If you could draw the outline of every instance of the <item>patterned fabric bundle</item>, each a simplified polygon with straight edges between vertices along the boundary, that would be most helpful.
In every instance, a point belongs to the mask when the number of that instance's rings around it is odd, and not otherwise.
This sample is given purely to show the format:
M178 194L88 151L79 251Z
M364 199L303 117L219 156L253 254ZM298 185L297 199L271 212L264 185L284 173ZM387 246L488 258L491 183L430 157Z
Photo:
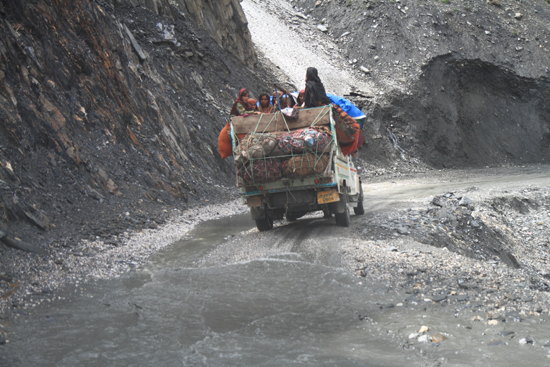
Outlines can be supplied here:
M322 153L331 141L330 133L324 129L323 130L311 128L306 128L282 134L279 140L278 146L281 151L286 154L294 153L295 154L303 153L305 151L309 151Z
M302 155L296 156L284 162L283 167L283 176L290 178L301 178L311 176L316 174L319 175L323 173L327 166L329 161L328 155L321 155L319 156L310 153Z
M334 116L336 124L336 129L337 141L344 156L352 155L358 150L361 129L358 123L339 107L333 105L333 109L337 112Z
M351 117L338 106L333 105L333 109L335 110L334 119L335 119L338 141L340 142L349 143L358 138L359 126L356 120Z
M277 137L271 134L261 134L249 133L246 137L241 140L235 152L235 160L238 166L242 167L251 160L263 158L268 155L277 147L278 141Z
M267 183L279 180L282 175L282 165L280 161L275 159L270 158L268 159L263 159L255 160L245 165L238 170L238 175L243 178L245 183L254 184L258 184Z

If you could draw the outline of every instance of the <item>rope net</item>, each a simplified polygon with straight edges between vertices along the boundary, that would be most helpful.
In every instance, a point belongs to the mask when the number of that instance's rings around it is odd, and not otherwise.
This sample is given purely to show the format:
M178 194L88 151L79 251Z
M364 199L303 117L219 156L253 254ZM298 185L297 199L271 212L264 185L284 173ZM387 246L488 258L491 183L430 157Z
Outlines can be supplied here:
M261 115L255 129L239 140L234 133L232 141L236 142L233 147L238 177L247 185L258 185L273 182L283 178L298 179L309 177L319 178L329 176L331 167L329 163L332 157L333 146L336 142L336 137L332 126L321 125L317 126L324 116L330 113L332 106L321 107L308 128L291 129L284 114L279 111L275 114ZM277 121L277 114L281 115L284 125L283 131L266 132L271 124ZM271 118L266 123L262 131L258 131L262 118Z

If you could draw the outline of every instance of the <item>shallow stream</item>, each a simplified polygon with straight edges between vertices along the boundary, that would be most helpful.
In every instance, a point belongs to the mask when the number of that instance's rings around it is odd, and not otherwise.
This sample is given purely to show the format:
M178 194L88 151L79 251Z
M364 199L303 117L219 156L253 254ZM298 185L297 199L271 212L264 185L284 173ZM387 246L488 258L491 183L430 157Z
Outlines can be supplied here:
M17 317L9 327L10 342L0 347L0 353L10 366L337 366L516 366L521 363L540 367L550 361L541 345L520 345L518 339L528 335L538 341L550 337L547 324L535 319L525 320L497 329L470 320L476 316L475 305L461 304L472 311L455 316L454 306L421 301L411 301L411 294L397 293L384 284L364 284L363 280L340 268L306 259L299 251L279 254L268 258L226 266L196 267L193 261L224 242L227 236L249 230L254 226L247 214L203 223L186 238L163 250L146 265L116 279L95 281L65 290L55 301L41 305ZM448 338L440 343L420 343L407 337L424 325L430 325L429 335L440 333Z

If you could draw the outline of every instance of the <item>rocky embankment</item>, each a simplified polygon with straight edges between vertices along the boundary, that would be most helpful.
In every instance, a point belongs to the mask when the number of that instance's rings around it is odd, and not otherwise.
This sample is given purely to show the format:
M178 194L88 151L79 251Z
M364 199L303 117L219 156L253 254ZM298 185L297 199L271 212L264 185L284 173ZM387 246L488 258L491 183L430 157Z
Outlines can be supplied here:
M362 107L368 118L364 130L367 144L359 156L369 168L393 166L402 171L423 170L426 164L430 167L477 167L522 164L530 162L547 162L550 158L550 92L549 88L550 32L547 26L550 20L550 5L545 1L524 2L511 0L487 1L418 1L270 0L262 2L262 7L281 20L284 27L298 33L302 43L319 54L326 54L333 69L346 69L356 80L346 92L355 103ZM334 76L325 71L325 80L331 81Z
M165 226L190 208L216 202L226 202L235 198L233 168L230 162L221 160L217 150L218 133L227 121L230 107L239 89L246 86L256 93L270 82L270 74L258 65L243 12L237 0L210 2L198 0L166 1L85 0L48 2L34 1L0 1L0 293L2 306L19 304L26 296L43 297L64 282L94 273L115 274L132 262L151 253L152 244L138 249L129 245L129 236ZM186 216L175 236L187 231L197 219ZM105 263L99 266L97 254L105 255Z
M42 249L76 245L79 239L93 240L100 238L117 245L117 235L126 230L150 228L164 222L163 211L232 198L233 168L229 162L221 160L217 151L217 136L227 119L230 106L239 88L246 86L256 91L262 89L270 75L262 70L260 79L253 70L260 71L240 4L235 0L215 2L193 1L78 1L49 3L38 1L8 1L0 3L0 229L7 238L18 239Z

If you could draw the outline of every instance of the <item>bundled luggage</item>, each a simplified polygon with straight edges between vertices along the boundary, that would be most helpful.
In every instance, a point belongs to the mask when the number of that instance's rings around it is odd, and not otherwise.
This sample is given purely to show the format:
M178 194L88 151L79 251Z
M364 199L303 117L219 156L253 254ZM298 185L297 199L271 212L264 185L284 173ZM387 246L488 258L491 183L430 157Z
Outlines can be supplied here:
M282 163L278 159L270 158L260 159L252 161L244 165L238 170L237 174L242 177L245 183L250 184L259 184L273 182L282 178Z
M319 152L323 152L330 143L331 142L331 138L330 134L326 128L309 128L305 129L301 129L282 134L279 140L278 146L281 151L287 154L294 153L299 154L307 151L316 153Z
M327 167L331 159L329 155L333 152L333 144L338 144L344 156L352 154L356 151L359 141L359 124L339 107L334 105L327 108L301 111L305 115L294 121L286 121L282 115L268 114L243 118L233 132L236 139L233 151L238 176L247 184L259 184L273 182L282 178L301 179L314 176L322 177L328 174Z
M322 175L327 166L330 158L325 154L318 156L314 154L308 153L306 154L296 156L287 160L283 164L283 176L291 178L301 178L316 175Z
M257 184L273 182L283 177L292 178L302 178L317 175L322 175L328 164L329 156L323 153L328 152L332 141L331 133L327 127L317 127L294 130L289 132L275 133L249 133L239 141L234 153L237 170L237 174L248 184Z
M271 134L267 134L249 133L240 141L235 153L235 160L237 164L244 165L250 160L262 158L270 155L273 150L277 147L279 140L277 137Z

